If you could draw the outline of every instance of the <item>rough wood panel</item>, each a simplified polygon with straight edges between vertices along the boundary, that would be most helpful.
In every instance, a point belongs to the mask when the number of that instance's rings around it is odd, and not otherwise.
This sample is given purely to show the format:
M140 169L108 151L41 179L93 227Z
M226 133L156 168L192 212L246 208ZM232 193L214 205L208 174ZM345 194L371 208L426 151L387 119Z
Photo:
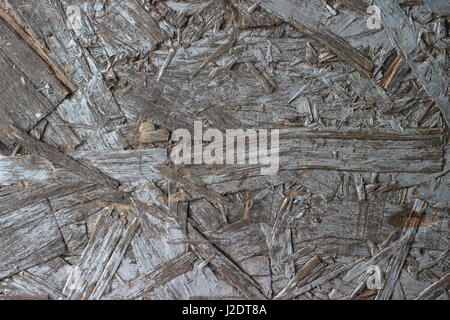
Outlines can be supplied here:
M312 242L316 239L329 239L336 238L334 244L329 244L326 249L330 253L335 250L346 249L346 244L339 239L348 240L371 241L375 243L380 243L394 231L400 231L402 227L402 221L408 218L408 208L380 201L371 204L345 201L335 201L325 204L321 208L314 209L297 224L295 241L302 245L306 245ZM448 224L448 217L442 215L431 218L419 228L419 233L413 245L420 248L443 250L448 246L441 240L449 237ZM428 235L432 234L433 238Z
M1 122L9 121L13 121L18 125L27 130L32 128L36 124L53 110L51 103L43 96L36 89L28 80L27 75L17 68L14 68L14 64L0 51L0 67L2 71L0 80L1 82L1 101L0 108ZM11 145L11 139L6 138L2 131L2 141L7 145ZM15 111L11 110L11 105L17 106ZM20 95L16 94L21 91Z
M106 299L135 299L154 290L160 286L185 273L193 268L194 263L198 258L192 253L186 253L176 258L165 262L134 281L119 288L113 291L104 297Z
M94 167L80 163L68 155L57 148L33 137L24 130L14 124L6 125L0 123L0 130L6 133L10 136L17 142L26 148L33 151L47 159L57 166L64 168L90 181L95 181L99 183L116 189L119 185L119 182L109 177L98 169Z
M74 160L80 161L99 169L106 174L113 178L123 182L130 182L143 179L151 180L160 176L155 173L153 167L165 163L167 156L166 150L160 149L148 149L150 150L122 151L111 151L107 152L89 151L79 152L72 155ZM68 179L72 180L77 179L73 171L56 167L49 161L42 157L36 156L27 156L23 157L0 157L0 177L4 183L12 183L27 179L31 182L42 182L55 180L55 179L63 181ZM91 175L88 180L93 180ZM98 183L99 179L92 182Z
M324 130L292 129L286 129L280 130L279 157L279 171L288 170L321 169L355 171L378 172L440 172L443 166L442 137L439 130L406 130L402 133L386 130L373 130L369 129L351 130ZM261 165L228 165L224 166L216 165L212 168L208 166L201 166L187 167L193 176L201 176L206 182L215 184L240 180L242 176L253 177L261 174ZM250 160L257 155L249 155ZM249 154L248 147L245 153Z
M108 15L99 16L97 25L98 33L105 42L105 47L110 55L116 54L119 47L126 51L130 48L144 48L150 51L153 46L165 40L167 36L160 28L157 22L148 11L145 10L138 1L132 1L112 1L106 5L104 9L109 11ZM125 42L126 46L123 46Z
M248 299L254 299L263 300L267 299L261 291L260 285L252 279L249 275L242 271L240 267L233 261L223 254L200 233L193 227L189 225L188 231L192 239L196 242L195 247L199 255L205 260L206 260L213 255L217 256L210 262L210 264L214 270L219 273L222 278L231 285L237 288L243 296L244 296Z
M374 67L372 62L360 52L348 44L345 40L336 35L329 29L321 23L320 18L324 15L326 8L320 1L308 1L300 0L294 1L276 0L261 0L259 5L270 12L275 14L281 18L297 27L322 43L348 63L353 66L359 71L365 75L370 77L372 71Z
M43 47L57 64L61 66L64 72L64 76L70 79L78 89L74 94L59 105L55 114L61 117L51 117L49 128L45 134L44 140L49 141L55 140L54 132L62 137L57 142L64 145L67 149L72 150L78 147L101 149L115 149L121 146L126 146L126 141L122 141L120 135L116 131L118 124L124 121L124 116L108 89L107 81L103 77L100 69L95 65L95 52L91 52L89 43L91 39L88 33L87 38L79 39L67 26L67 17L65 13L70 5L77 5L77 3L61 1L55 1L44 6L38 1L15 1L11 4L21 22L28 31L32 30L39 47ZM68 143L68 130L73 130L78 136L81 141L74 143ZM71 113L74 107L79 111L75 114Z
M44 96L54 105L58 104L68 95L69 91L61 81L57 77L47 62L39 56L37 52L18 34L14 30L3 18L0 18L0 28L1 36L0 41L2 42L1 51L4 55L8 57L15 68L21 71L27 76L23 81L29 81L32 88ZM5 72L4 75L9 74Z
M403 225L402 235L407 238L407 242L392 257L386 270L386 274L382 288L377 292L376 300L385 300L390 299L395 289L395 285L411 248L411 244L424 217L424 212L427 206L426 201L416 200L413 209Z
M29 296L23 295L2 295L1 297L0 295L0 300L15 300L13 301L22 300L48 300L48 296L42 295Z
M448 76L448 0L402 1L318 0L260 1L237 0L205 1L66 1L11 0L0 15L10 26L2 29L0 52L2 67L0 79L8 88L0 107L9 117L0 115L2 137L0 147L0 217L14 216L15 239L11 265L0 267L0 298L40 297L51 299L375 299L448 299L448 222L450 191L448 124L445 120ZM280 129L280 170L272 176L261 176L261 165L173 165L169 156L176 142L170 140L175 129L186 129L192 133L194 121L201 121L204 129ZM20 255L37 245L27 238L42 228L53 229L38 241L46 241L58 233L58 242L46 244L44 254L23 265ZM367 288L368 267L378 265L386 278L380 289ZM382 7L381 29L369 27L367 8L371 3ZM73 17L73 4L80 9L80 28L71 28L67 21ZM39 215L39 227L31 230L23 222L30 215ZM412 211L415 201L428 203L423 217ZM10 240L0 236L0 249Z
M36 297L33 299L42 300L48 300L46 299L56 300L65 299L66 297L62 292L59 287L55 286L51 278L48 274L46 275L42 275L34 270L33 271L23 271L13 276L7 286L2 288L4 292L8 292L12 293L16 292L25 294L24 300L28 296L31 298ZM51 259L47 264L54 267ZM53 272L57 270L57 268L52 268ZM30 269L34 269L34 267Z
M388 0L379 0L374 2L380 6L384 24L390 39L394 46L405 58L408 64L416 76L418 81L427 93L438 105L447 124L450 125L450 101L448 95L448 78L443 70L434 57L427 52L424 52L417 47L417 41L422 41L414 26L398 5ZM418 59L417 56L423 54L426 56L422 59Z
M78 183L66 184L54 184L50 185L34 184L26 184L21 188L14 188L12 193L1 196L2 204L1 202L0 208L1 212L6 213L28 206L36 202L40 202L47 199L51 199L53 197L61 197L78 191L89 186L88 184L76 182Z
M79 263L75 266L73 271L68 278L64 291L67 295L69 299L99 299L107 289L109 289L110 283L120 263L127 248L130 243L139 224L136 219L127 226L120 219L109 216L110 212L99 215L91 238L84 251Z
M0 255L0 279L10 276L32 266L45 262L64 253L66 249L60 232L54 216L46 201L41 200L32 204L10 212L2 210L0 214L0 242L1 246Z
M417 300L423 300L435 298L439 296L440 292L446 290L445 287L448 282L450 278L450 274L447 273L446 275L422 291L416 299Z

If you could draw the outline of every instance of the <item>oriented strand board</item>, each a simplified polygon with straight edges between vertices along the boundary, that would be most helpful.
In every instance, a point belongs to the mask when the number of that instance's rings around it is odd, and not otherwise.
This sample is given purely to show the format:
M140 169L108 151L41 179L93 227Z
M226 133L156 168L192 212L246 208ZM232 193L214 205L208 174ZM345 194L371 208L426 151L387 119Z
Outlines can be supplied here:
M341 300L364 299L448 299L450 176L448 113L448 29L450 2L443 0L401 1L375 0L276 0L147 1L141 0L71 1L0 0L0 299L248 299ZM195 121L201 122L202 129L268 130L279 129L279 170L272 175L262 175L263 164L174 164L170 156L176 144L174 130L187 129L192 135ZM378 265L383 274L378 290L368 289L368 270ZM381 29L369 24L378 13L368 14L369 4L380 7Z
M64 253L66 249L55 218L48 204L45 200L39 201L10 212L3 210L0 214L0 279L10 276L32 266L45 262Z

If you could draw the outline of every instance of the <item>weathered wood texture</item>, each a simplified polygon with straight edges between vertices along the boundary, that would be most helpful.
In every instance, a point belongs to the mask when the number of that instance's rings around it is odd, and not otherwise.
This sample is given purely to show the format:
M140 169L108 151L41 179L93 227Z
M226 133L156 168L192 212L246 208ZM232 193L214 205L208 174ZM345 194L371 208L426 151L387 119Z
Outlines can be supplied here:
M358 50L346 42L346 40L336 35L326 26L321 21L322 17L327 15L328 11L326 7L319 1L310 1L298 0L294 1L276 0L264 0L259 2L261 7L275 14L285 21L290 23L305 32L310 36L320 42L344 60L355 67L359 71L365 75L370 76L374 66L372 62Z
M0 241L1 245L0 256L0 280L37 264L43 263L64 253L66 248L54 216L46 201L41 200L16 208L10 207L2 208L0 216Z
M448 299L450 177L448 59L450 4L444 0L405 1L401 0L268 0L154 1L134 0L82 1L0 0L0 299L364 299ZM272 175L263 175L264 162L249 163L258 155L248 146L232 155L245 157L246 164L175 164L171 155L176 145L174 130L184 129L193 134L196 120L204 129L268 130L269 151L275 128L279 131L279 170ZM376 265L383 275L372 289L369 271ZM212 146L205 136L201 138L202 147ZM214 143L227 151L226 144Z
M122 182L130 182L138 180L153 180L160 176L155 172L153 168L166 162L167 152L165 149L150 149L148 150L112 151L105 152L93 151L83 151L72 154L73 160L83 162L100 170L105 174L112 178ZM56 165L42 157L34 155L19 157L0 157L1 169L0 177L4 183L15 183L25 180L32 182L47 182L57 180L75 180L79 179L77 173L69 167L61 167ZM87 179L95 183L102 183L102 179L96 179L86 170Z
M193 253L186 253L181 256L166 262L138 278L133 281L132 283L126 284L110 293L103 298L107 299L135 299L154 290L160 286L185 273L192 269L193 265L197 258Z
M446 122L450 127L450 101L448 95L448 76L443 69L438 63L433 55L423 52L417 45L417 41L421 41L420 37L413 24L403 12L399 5L394 2L386 0L379 0L374 2L379 5L381 10L384 25L387 29L388 36L396 49L399 52L405 57L408 64L416 76L418 81L427 93L439 107L443 115ZM425 54L425 61L417 61L420 54Z
M3 121L9 119L13 121L22 128L29 130L41 120L54 110L54 109L69 93L65 87L56 77L49 66L29 45L24 39L20 37L8 22L4 20L5 14L2 7L0 10L0 38L1 44L0 48L1 94L0 115ZM3 142L10 142L6 137L2 137ZM10 108L14 105L14 111Z
M139 224L137 219L133 220L130 225L125 226L123 221L118 218L110 217L108 212L100 215L95 225L91 239L87 245L82 255L79 263L75 266L73 271L68 278L64 290L69 299L98 299L109 289L111 281L118 268Z

